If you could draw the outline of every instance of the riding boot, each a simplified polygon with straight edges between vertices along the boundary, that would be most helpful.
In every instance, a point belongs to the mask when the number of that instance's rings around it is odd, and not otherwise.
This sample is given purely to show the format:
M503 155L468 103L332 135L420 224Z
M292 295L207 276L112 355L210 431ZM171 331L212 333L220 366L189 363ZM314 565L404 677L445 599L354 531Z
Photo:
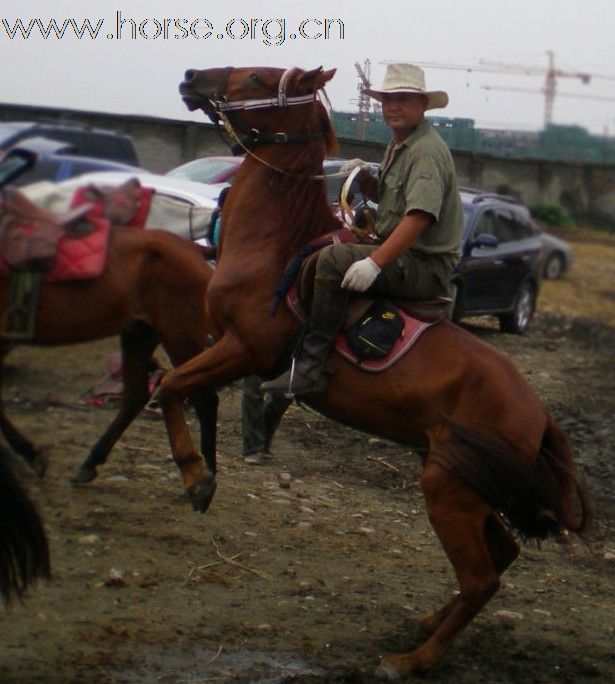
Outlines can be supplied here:
M342 325L348 306L349 294L347 290L341 288L337 281L323 278L316 278L314 285L314 295L307 330L303 339L301 349L291 368L273 380L262 384L262 390L274 393L285 393L290 396L304 394L325 392L328 383L327 366L333 347L335 338Z

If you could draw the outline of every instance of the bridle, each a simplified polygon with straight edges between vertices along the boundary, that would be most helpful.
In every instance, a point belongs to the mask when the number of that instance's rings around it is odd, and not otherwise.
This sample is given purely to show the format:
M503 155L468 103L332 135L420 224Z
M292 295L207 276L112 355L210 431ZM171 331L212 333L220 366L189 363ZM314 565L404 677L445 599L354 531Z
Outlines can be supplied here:
M296 67L288 68L279 80L277 96L272 97L230 101L225 94L229 76L234 67L225 67L219 83L212 95L206 98L213 112L221 123L232 142L231 149L234 154L244 152L262 164L281 174L315 180L322 180L328 177L341 177L345 175L338 173L326 175L320 174L298 174L278 168L255 154L253 148L265 144L284 144L316 141L324 137L322 132L313 133L301 132L288 133L284 131L266 132L253 128L242 127L241 123L236 120L231 122L231 114L236 112L263 109L287 108L293 106L308 105L317 102L317 93L297 96L289 96L286 91L291 78L300 70ZM254 72L250 77L258 84L267 87Z

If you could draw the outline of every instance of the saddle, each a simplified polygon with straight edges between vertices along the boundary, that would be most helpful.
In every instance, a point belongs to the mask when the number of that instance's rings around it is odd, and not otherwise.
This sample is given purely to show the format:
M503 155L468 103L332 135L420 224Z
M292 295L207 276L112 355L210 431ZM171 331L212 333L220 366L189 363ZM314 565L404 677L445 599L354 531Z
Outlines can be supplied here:
M113 224L140 228L144 227L149 213L154 192L153 188L146 188L142 186L137 178L132 178L118 186L100 186L91 183L81 188L75 193L74 204L86 203L91 202L101 206L103 215Z
M95 228L85 218L92 206L88 204L63 212L58 213L39 208L15 188L7 187L4 191L4 201L0 206L0 255L5 263L13 270L23 270L43 272L51 268L55 257L59 240L64 236L77 238L87 235Z
M358 295L352 298L343 324L335 345L338 352L348 360L365 370L374 371L384 370L392 365L408 351L426 329L444 319L449 318L452 299L445 297L427 300L393 300L393 304L399 309L404 325L403 332L386 357L381 359L360 359L350 347L345 333L359 321L371 308L375 301L374 297ZM311 307L318 252L323 243L312 253L304 259L298 276L286 294L286 305L298 320L304 321L307 317ZM324 244L332 244L338 242L352 242L357 240L350 230L344 229L325 237Z
M10 277L9 300L0 320L0 334L2 338L19 341L34 339L40 289L43 281L55 282L98 277L103 270L109 233L109 222L97 215L92 204L85 204L62 211L52 211L38 206L17 189L8 187L4 191L4 200L0 207L0 276Z

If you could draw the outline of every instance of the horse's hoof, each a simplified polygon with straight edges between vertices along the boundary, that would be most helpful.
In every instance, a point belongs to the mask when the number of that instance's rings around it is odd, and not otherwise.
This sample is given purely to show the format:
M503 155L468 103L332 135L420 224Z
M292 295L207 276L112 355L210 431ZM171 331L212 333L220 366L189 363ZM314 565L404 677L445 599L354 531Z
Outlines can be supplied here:
M70 483L76 486L88 483L94 480L97 476L97 472L96 468L90 468L80 467L76 473L70 478Z
M380 680L397 682L401 681L401 677L399 673L395 667L389 663L383 660L380 664L376 669L374 674L375 674L376 679Z
M198 512L205 513L214 495L217 486L214 475L209 474L193 485L187 490L187 493L191 502L193 509Z
M30 463L31 467L37 476L42 479L45 475L48 465L48 454L46 449L40 449Z

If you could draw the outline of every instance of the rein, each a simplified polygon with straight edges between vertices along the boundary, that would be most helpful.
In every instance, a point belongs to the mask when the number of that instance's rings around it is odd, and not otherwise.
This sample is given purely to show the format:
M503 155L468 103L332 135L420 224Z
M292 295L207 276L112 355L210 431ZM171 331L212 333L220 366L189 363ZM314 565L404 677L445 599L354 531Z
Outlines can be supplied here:
M287 69L283 74L278 85L278 92L277 97L251 99L229 102L224 94L229 73L232 67L227 67L224 71L218 91L209 102L223 125L233 144L230 149L234 152L240 149L260 163L274 171L283 175L314 180L322 180L332 177L342 177L346 175L340 172L328 175L324 174L303 174L295 173L276 167L252 152L252 148L262 144L285 144L299 142L310 142L322 139L323 134L297 133L291 134L284 132L266 133L254 128L246 130L232 124L226 112L244 111L248 110L282 108L311 104L316 101L316 93L299 96L287 96L286 91L289 79L297 71L296 67ZM243 139L238 135L237 131L244 134Z

